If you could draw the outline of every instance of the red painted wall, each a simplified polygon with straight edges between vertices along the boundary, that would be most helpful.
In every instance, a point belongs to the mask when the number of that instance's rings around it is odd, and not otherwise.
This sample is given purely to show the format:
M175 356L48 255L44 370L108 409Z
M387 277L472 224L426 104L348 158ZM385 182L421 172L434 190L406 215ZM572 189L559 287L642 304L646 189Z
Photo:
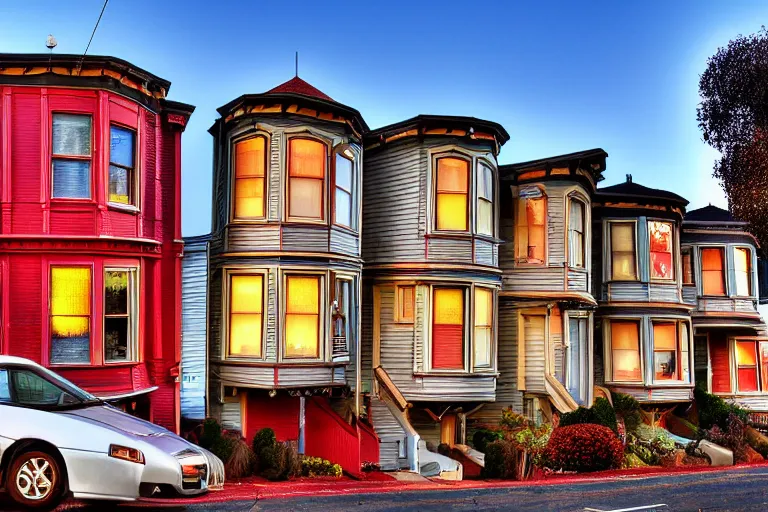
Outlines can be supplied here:
M299 398L281 394L273 398L269 397L266 391L250 391L247 396L246 415L246 439L250 443L257 432L263 428L269 427L273 429L278 441L298 440L299 434Z
M373 428L363 423L358 423L358 427L360 435L360 458L361 462L371 462L378 463L379 459L379 439Z
M170 121L159 102L155 113L137 102L107 90L76 89L30 86L0 86L0 277L2 329L0 333L0 353L25 357L49 365L49 265L69 262L92 266L91 364L57 366L53 369L97 395L129 393L155 386L159 388L150 394L150 416L155 422L174 430L178 428L179 405L177 377L180 360L180 304L181 288L179 258L182 251L180 222L180 146L182 125ZM109 366L103 363L103 295L101 285L103 266L129 263L139 268L138 360ZM92 120L91 199L51 199L51 140L53 112L88 114ZM130 211L107 204L110 125L116 123L135 130L138 180L138 208Z
M344 470L353 474L360 474L361 462L361 444L357 429L344 421L330 406L326 397L314 397L306 401L305 454L311 456L319 457L341 465ZM378 461L378 457L373 461Z
M709 346L712 371L712 393L731 393L730 370L730 362L727 339L722 335L712 332L709 338Z

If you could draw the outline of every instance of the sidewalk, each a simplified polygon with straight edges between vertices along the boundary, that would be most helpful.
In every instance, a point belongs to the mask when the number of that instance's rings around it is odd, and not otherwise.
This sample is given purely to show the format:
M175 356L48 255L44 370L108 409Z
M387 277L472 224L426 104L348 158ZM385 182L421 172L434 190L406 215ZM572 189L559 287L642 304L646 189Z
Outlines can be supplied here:
M302 478L281 482L270 482L262 478L254 477L226 483L224 490L210 493L202 497L167 500L142 500L141 504L152 505L179 505L286 498L290 497L420 491L526 487L601 482L608 480L643 479L657 476L699 473L718 473L758 466L768 466L768 462L752 464L742 464L725 467L714 467L710 466L673 468L652 467L577 474L557 474L526 481L502 480L476 480L448 481L437 479L429 479L423 482L413 482L399 481L389 474L376 472L366 475L366 480L355 480L346 477L338 478Z

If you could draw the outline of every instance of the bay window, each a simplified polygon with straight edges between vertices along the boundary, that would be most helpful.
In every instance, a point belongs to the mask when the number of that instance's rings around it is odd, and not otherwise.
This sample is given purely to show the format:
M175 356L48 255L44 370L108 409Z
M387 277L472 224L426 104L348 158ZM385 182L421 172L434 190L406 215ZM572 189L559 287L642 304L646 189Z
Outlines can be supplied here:
M54 364L89 364L91 359L90 353L91 343L91 267L71 267L57 266L51 268L50 279L50 322L51 344L50 362Z
M409 285L404 286L396 286L396 300L395 323L413 323L414 319L415 286Z
M286 288L285 305L285 337L284 358L319 358L321 336L320 331L321 277L314 275L288 275L285 280Z
M685 248L681 250L682 260L683 282L684 285L690 285L695 283L694 278L693 261L691 248Z
M494 232L494 212L493 199L494 195L493 188L493 173L490 167L480 162L477 166L477 212L476 233L493 236Z
M515 256L518 263L534 264L540 265L545 263L546 255L546 230L547 208L547 198L543 195L539 197L519 198L516 203L515 228Z
M734 251L735 288L735 295L745 297L751 296L751 253L750 249L737 247Z
M460 370L464 368L464 310L465 290L461 288L440 288L433 289L432 314L432 369L456 369Z
M62 198L91 199L92 129L91 116L59 113L53 113L52 121L52 198Z
M643 382L641 367L640 342L640 325L638 321L624 320L611 320L609 324L612 372L612 380L616 382Z
M293 138L288 140L288 217L294 219L325 220L325 188L327 153L327 146L318 140L299 138Z
M136 278L137 270L133 268L118 269L106 268L104 274L104 356L105 362L135 361L137 344L137 287Z
M460 158L450 157L444 157L436 159L436 215L435 228L440 231L459 231L464 232L468 231L468 203L469 181L469 161Z
M701 265L702 293L706 296L724 296L726 292L725 283L724 258L724 252L723 248L701 248Z
M491 367L493 329L493 290L479 287L475 289L475 294L474 335L474 367Z
M635 237L635 224L630 222L610 222L611 264L611 280L630 281L637 280L636 252Z
M651 279L672 280L674 276L673 270L674 266L673 249L673 224L668 222L652 221L648 222Z
M568 234L569 260L570 267L582 268L585 266L585 206L583 202L575 199L570 199L569 203Z
M334 208L334 222L345 227L353 227L353 195L352 191L353 183L353 161L351 158L351 152L346 151L345 153L337 152L335 158L335 185ZM346 153L350 154L349 158Z
M112 125L110 129L109 186L108 202L136 206L137 202L135 180L135 132L123 127Z
M266 187L265 176L267 164L267 139L263 136L256 136L234 143L234 219L261 219L265 217L265 195Z
M349 354L350 339L350 335L354 327L353 309L354 300L352 293L352 279L347 279L337 278L335 281L335 294L333 304L332 327L333 349L333 355Z
M654 381L677 381L690 382L689 330L687 323L675 321L653 321L653 349Z
M228 355L236 357L249 357L258 358L262 357L263 319L263 310L264 296L263 292L264 276L260 274L230 274L229 279L229 328Z

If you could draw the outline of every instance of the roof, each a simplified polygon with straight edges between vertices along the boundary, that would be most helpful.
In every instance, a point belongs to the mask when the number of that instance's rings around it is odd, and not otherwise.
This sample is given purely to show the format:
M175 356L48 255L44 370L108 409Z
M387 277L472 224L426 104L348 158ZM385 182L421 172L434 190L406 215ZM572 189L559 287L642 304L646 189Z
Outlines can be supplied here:
M326 101L334 101L332 98L310 84L297 76L295 76L289 80L265 92L264 94L287 93L297 94L322 99Z
M598 189L596 193L600 196L605 196L648 199L653 200L661 200L664 202L676 203L682 206L686 206L688 201L675 193L660 189L656 189L644 186L633 182L631 175L627 175L627 181L623 183Z
M727 210L711 205L707 206L687 212L684 218L684 222L689 223L701 223L724 224L729 224L739 226L745 226L749 223L736 220L731 213Z
M366 133L365 139L370 142L375 142L392 134L398 133L411 128L422 127L425 129L436 128L445 128L449 126L452 128L464 130L470 133L480 131L492 132L501 146L511 138L503 126L495 122L472 117L443 115L420 114L414 117L395 123L377 128Z
M604 159L608 157L607 152L601 148L592 149L534 160L523 162L504 165L502 168L516 171L533 168L540 168L549 166L556 167L560 164L564 164L573 161L583 160L585 161L598 160L602 159L604 169Z

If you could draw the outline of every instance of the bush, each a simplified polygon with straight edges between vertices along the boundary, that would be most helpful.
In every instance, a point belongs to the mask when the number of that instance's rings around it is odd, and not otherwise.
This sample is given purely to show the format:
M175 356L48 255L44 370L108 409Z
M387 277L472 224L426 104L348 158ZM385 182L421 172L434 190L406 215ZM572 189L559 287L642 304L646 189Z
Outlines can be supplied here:
M216 419L210 418L206 418L202 424L201 431L198 437L199 445L203 448L210 450L222 437L222 427Z
M499 424L501 427L514 430L523 427L530 426L530 421L523 415L517 413L510 407L502 409L502 416Z
M340 465L318 457L304 457L301 462L302 475L308 477L321 477L325 476L338 477L342 476L342 469Z
M729 416L732 414L739 418L743 424L747 422L748 411L736 405L727 403L721 398L707 392L702 388L697 386L694 391L694 395L699 417L699 427L703 429L711 429L716 425L722 430L728 429Z
M290 442L284 443L277 443L271 447L264 447L263 451L269 451L275 463L269 467L264 467L260 462L261 475L271 481L278 481L285 480L291 477L299 476L301 473L301 460L294 443Z
M503 440L496 440L487 445L485 454L484 465L481 471L482 478L493 478L506 479L515 478L518 453L515 444L509 441Z
M544 424L534 428L529 427L519 431L514 436L514 441L517 445L518 449L522 449L527 452L529 460L537 467L543 467L546 463L545 450L552 432L552 428L550 424Z
M577 424L555 428L550 437L545 454L548 464L554 469L585 472L603 470L620 467L624 458L624 452L622 443L610 428L595 424Z
M472 441L474 448L481 452L485 453L487 445L493 442L504 438L504 434L502 431L485 428L477 430L472 437Z
M734 456L734 462L746 462L748 458L746 449L748 445L745 431L746 426L743 420L736 414L732 412L728 416L726 429L720 428L717 424L712 426L712 428L704 431L704 438L713 443L726 448L732 451Z
M257 460L256 469L257 472L264 471L275 467L276 463L277 442L274 431L270 428L263 428L257 432L252 442L252 448Z
M594 405L590 408L580 407L574 411L569 413L561 414L559 426L568 426L580 424L595 424L604 426L610 429L614 432L618 432L618 429L615 411L607 399L600 397L595 400Z
M628 433L634 432L639 425L643 423L643 417L640 405L636 399L630 395L622 393L612 392L611 394L614 409L616 414L620 416L624 420L625 428Z
M251 475L254 464L255 457L253 452L246 442L242 438L234 438L234 443L232 443L230 457L225 464L225 473L228 478L243 478Z
M226 465L229 461L232 455L236 445L239 441L238 439L232 436L220 436L209 449L216 456Z
M367 472L380 471L381 469L379 464L375 462L367 461L363 461L361 465L361 471L363 472Z

